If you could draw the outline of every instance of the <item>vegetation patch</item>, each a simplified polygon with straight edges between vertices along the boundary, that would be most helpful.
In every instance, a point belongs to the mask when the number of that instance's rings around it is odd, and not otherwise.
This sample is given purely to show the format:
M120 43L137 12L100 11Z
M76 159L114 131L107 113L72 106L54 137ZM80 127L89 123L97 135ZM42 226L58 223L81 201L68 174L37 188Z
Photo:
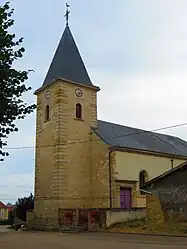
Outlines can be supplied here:
M8 220L0 220L0 225L10 225L10 221Z
M171 221L165 222L162 224L155 224L145 219L140 219L142 220L137 220L129 221L121 223L116 224L110 227L109 230L111 232L118 232L131 233L150 234L154 234L173 235L180 235L187 236L187 222L180 222Z

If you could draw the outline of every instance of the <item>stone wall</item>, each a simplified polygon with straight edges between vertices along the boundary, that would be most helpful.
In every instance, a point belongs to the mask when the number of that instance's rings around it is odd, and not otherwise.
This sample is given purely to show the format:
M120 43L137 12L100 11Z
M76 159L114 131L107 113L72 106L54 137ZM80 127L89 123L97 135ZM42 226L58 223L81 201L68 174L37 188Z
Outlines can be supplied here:
M109 152L108 145L103 142L99 136L97 136L93 131L92 134L92 169L91 167L92 181L91 183L92 187L92 195L93 199L92 206L94 208L99 208L97 207L104 208L108 208L109 206Z
M178 213L178 212L187 214L187 180L186 182L187 176L187 167L185 167L161 179L156 181L149 186L148 186L144 189L149 191L154 195L158 196L161 202L164 212L174 212Z
M106 226L108 227L114 224L124 222L133 220L142 219L146 217L146 213L145 209L141 208L143 209L139 209L125 210L119 210L113 211L115 210L109 211L107 211L106 216Z
M37 94L37 110L36 133L36 156L35 179L35 211L38 217L58 217L58 208L85 208L92 206L92 173L91 130L91 126L97 127L97 105L96 90L79 85L69 83L62 81L54 83L42 91ZM75 111L76 103L82 104L82 119L77 120L75 116ZM44 115L46 105L50 106L50 120L46 123ZM75 96L75 89L80 87L83 91L83 96L79 98ZM46 91L50 91L50 98L46 100L45 95Z
M147 195L147 199L146 204L147 202L146 211L146 218L147 218L149 222L156 224L163 224L164 220L164 213L162 209L161 203L158 197L153 195Z

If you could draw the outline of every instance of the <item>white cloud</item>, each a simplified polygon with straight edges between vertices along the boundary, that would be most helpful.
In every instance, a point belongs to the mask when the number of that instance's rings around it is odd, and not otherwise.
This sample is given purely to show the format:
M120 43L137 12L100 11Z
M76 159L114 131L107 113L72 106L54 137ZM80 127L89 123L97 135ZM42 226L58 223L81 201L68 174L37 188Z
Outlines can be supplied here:
M34 173L24 174L15 174L3 173L5 174L1 174L0 187L0 199L1 201L6 203L8 202L12 202L14 203L18 198L27 196L31 193L33 193L33 185Z
M187 73L183 72L179 73L175 73L168 75L151 75L131 75L120 74L109 76L100 72L96 71L92 73L96 76L95 81L101 88L101 92L99 93L98 104L99 118L126 125L146 129L153 129L187 122L187 107L185 103L186 101L187 83ZM187 126L185 127L179 127L174 129L170 129L160 132L181 136L187 140ZM183 130L183 134L181 134L181 130Z

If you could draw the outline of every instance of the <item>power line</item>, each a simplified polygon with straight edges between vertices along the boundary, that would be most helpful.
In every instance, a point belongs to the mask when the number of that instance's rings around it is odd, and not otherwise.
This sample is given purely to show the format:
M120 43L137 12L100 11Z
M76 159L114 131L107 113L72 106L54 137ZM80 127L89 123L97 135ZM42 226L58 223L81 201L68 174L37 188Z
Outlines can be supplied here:
M180 124L169 126L164 127L150 130L149 131L145 131L143 130L139 132L128 134L126 134L118 136L110 137L113 138L127 137L129 136L138 135L143 133L154 132L168 129L173 128L175 128L185 126L187 125L187 123L182 123ZM68 143L60 144L63 146L65 146L71 144L75 144L79 143L90 142L90 140L84 140L82 141L76 141ZM19 147L5 148L10 150L17 149L28 149L35 148L35 146L31 146L27 147ZM3 198L2 197L3 201L9 201L17 199L16 197L14 198ZM43 147L47 147L56 146L54 145L48 145L44 146L40 146ZM103 138L100 138L92 140L93 141L98 141L102 139ZM70 198L65 198L66 200L68 199L72 199ZM14 186L17 188L18 188L18 186ZM75 199L77 198L72 198Z
M128 134L126 134L110 137L110 139L120 138L123 137L127 137L135 135L137 135L145 133L154 132L158 131L165 130L173 128L179 128L177 127L187 126L187 122L185 123L183 123L175 125L168 126L160 128L150 130L146 131L147 130L142 130L139 132L132 133ZM16 150L29 149L33 149L37 146L23 146L21 147L7 147L6 150ZM74 144L90 142L90 140L83 140L81 141L77 141L69 142L60 144L57 145L63 146ZM42 145L41 148L46 147L51 147L58 146L56 145ZM91 141L98 141L103 139L101 138L97 138L99 139L94 139Z

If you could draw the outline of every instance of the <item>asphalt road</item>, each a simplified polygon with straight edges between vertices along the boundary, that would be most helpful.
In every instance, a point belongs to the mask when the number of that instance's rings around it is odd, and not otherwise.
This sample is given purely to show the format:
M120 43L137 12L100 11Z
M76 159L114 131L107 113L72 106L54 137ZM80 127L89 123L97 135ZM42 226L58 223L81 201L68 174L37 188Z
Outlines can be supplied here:
M7 230L7 227L9 226L0 225L0 233L5 233L6 231L6 233L10 230Z
M152 236L131 235L119 234L90 233L74 234L53 233L45 232L28 232L16 231L8 232L4 230L3 232L0 232L0 248L7 249L16 249L20 248L29 249L40 249L45 247L45 249L85 249L94 249L98 248L107 249L112 249L116 248L120 249L124 248L131 249L179 249L187 248L187 238L183 238Z

